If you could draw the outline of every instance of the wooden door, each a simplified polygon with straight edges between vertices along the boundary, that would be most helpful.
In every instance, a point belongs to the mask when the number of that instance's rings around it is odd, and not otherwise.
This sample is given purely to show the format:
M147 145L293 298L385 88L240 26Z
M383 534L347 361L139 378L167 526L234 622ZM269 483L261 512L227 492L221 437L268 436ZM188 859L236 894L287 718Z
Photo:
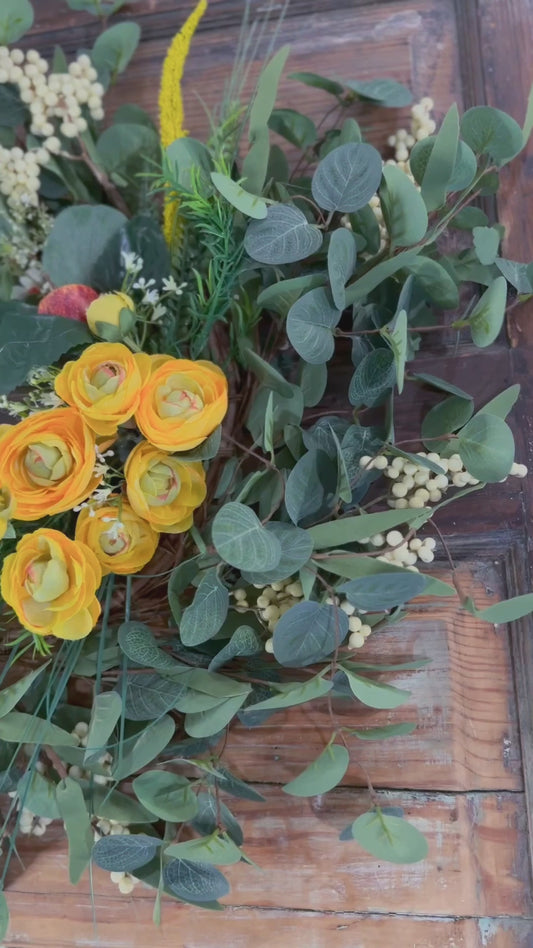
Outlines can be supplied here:
M282 795L279 784L291 778L322 744L328 721L319 709L278 714L253 733L236 726L228 742L228 764L245 779L255 783L268 800L264 807L239 800L248 853L261 870L241 865L231 868L232 891L220 915L165 902L161 929L151 926L153 892L137 887L134 898L120 896L103 871L94 873L94 922L88 881L69 889L64 838L50 834L23 847L24 875L13 874L8 894L13 920L6 947L60 948L77 945L129 948L150 944L163 948L390 948L530 948L533 944L533 895L531 877L533 790L533 717L528 693L533 691L533 638L529 619L507 629L480 623L445 601L425 605L421 601L401 627L368 645L368 654L402 658L427 655L433 664L398 681L412 689L412 706L390 713L388 721L419 719L415 734L382 744L360 743L342 787L324 797L304 801ZM291 43L290 68L363 79L386 75L410 84L416 97L432 95L440 118L454 100L462 107L486 103L506 109L521 123L532 77L533 0L291 0L284 28L284 41ZM480 605L530 589L530 522L533 492L528 479L497 485L444 511L439 523L462 579ZM483 357L468 344L450 339L425 350L423 369L469 387L480 405L508 383L521 382L524 394L513 421L520 459L533 468L531 431L533 311L524 309L510 320L508 331ZM337 841L342 826L366 807L365 768L384 802L403 806L410 819L430 837L430 859L414 866L378 865L354 844ZM192 48L185 85L187 128L199 137L206 130L206 117L192 90L199 89L208 106L216 103L231 62L243 6L242 0L212 0ZM113 105L133 100L155 113L159 69L167 44L191 6L184 0L141 0L130 12L142 24L143 42L127 75L110 95ZM533 259L532 151L508 169L500 194L498 212L509 231L505 256L520 260ZM67 12L60 0L38 0L34 35L45 52L59 42L68 53L90 44L97 30L91 18ZM279 104L309 109L319 118L330 104L321 93L284 80ZM362 114L370 139L379 146L405 114L367 109ZM402 420L405 432L418 431L419 417L429 406L419 394ZM384 715L362 711L357 723L384 722ZM437 571L445 580L450 567L443 553Z

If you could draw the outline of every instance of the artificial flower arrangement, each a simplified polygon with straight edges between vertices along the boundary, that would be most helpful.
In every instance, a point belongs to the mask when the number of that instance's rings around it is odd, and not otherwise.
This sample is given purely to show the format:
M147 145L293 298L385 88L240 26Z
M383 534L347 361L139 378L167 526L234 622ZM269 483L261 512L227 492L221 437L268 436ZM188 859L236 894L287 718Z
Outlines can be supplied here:
M507 622L531 611L533 596L522 596L480 611L466 593L423 571L435 558L438 509L491 483L528 473L515 459L513 436L505 420L518 396L518 385L497 393L486 406L444 379L417 372L416 358L425 331L468 333L481 351L498 337L509 302L533 295L533 265L507 260L498 253L504 231L471 202L497 190L499 170L521 151L533 124L532 108L523 127L495 108L449 109L437 130L429 98L412 107L412 127L392 134L388 159L365 141L354 115L360 102L389 107L409 105L411 92L391 79L366 82L299 73L291 78L330 93L340 120L324 129L296 110L275 108L275 91L289 52L285 47L268 58L250 102L241 98L247 31L244 27L235 67L205 144L184 133L180 84L189 44L207 4L201 0L171 45L162 70L159 130L137 105L122 106L106 126L103 95L134 54L140 30L131 20L104 27L92 50L69 63L59 49L51 63L14 45L34 18L29 0L3 0L0 24L0 137L1 195L0 334L2 407L11 417L0 431L0 519L5 663L0 701L0 786L9 803L2 811L6 874L18 833L41 835L52 820L62 820L68 840L70 879L75 884L93 860L128 894L139 881L182 901L218 909L230 886L221 867L248 859L240 825L229 807L232 798L263 799L223 762L226 733L235 721L251 729L281 710L316 701L328 708L332 730L322 753L282 789L301 798L327 792L343 781L356 741L410 734L414 722L358 729L358 705L387 710L401 706L410 693L384 681L381 673L420 668L425 660L379 666L365 661L365 642L400 621L417 595L458 597L463 608L488 622ZM401 814L380 808L369 784L369 808L341 834L380 859L412 863L427 856L426 839ZM409 442L395 440L394 420L406 384L432 388L440 397ZM335 353L354 364L348 391L333 413L320 407ZM123 4L68 0L69 7L107 16ZM452 227L467 234L463 249L449 251L445 238ZM291 146L292 166L271 131Z

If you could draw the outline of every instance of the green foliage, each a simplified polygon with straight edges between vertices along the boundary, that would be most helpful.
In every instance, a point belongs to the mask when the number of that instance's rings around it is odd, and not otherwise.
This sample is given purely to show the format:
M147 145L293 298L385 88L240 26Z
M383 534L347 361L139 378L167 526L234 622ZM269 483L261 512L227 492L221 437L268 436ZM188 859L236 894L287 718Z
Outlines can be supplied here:
M221 581L216 568L207 571L203 577L196 591L193 602L184 610L180 622L180 637L184 645L191 647L201 644L214 636L222 626L227 615L229 604L229 594L227 589Z
M313 543L308 531L303 530L291 524L273 522L266 525L266 529L276 537L281 547L281 555L278 565L271 570L259 571L242 570L242 575L246 582L257 584L277 582L288 579L307 563L313 551ZM294 480L290 489L294 490ZM290 487L287 483L287 492Z
M213 542L218 553L229 564L240 569L249 569L260 571L274 569L279 563L281 556L281 544L275 535L264 528L254 512L243 504L231 502L225 505L217 513L213 522Z
M0 890L0 938L4 939L7 933L9 926L9 910L6 898L4 892Z
M354 838L365 850L378 859L394 863L407 864L421 861L428 856L428 844L424 836L411 824L397 816L388 814L378 806L372 810L359 816L350 827L350 837L343 836L342 838Z
M346 80L344 84L361 99L383 107L391 108L396 107L403 107L412 103L412 94L408 88L395 80L387 78L378 78L378 79L362 81Z
M504 276L500 276L492 283L481 297L469 317L469 326L473 341L478 347L483 348L493 343L499 334L504 321L507 295L507 284Z
M11 711L0 718L0 739L9 743L46 744L53 746L76 746L76 741L69 732L44 719L36 717L34 715L16 711Z
M268 123L275 104L278 84L289 52L289 46L283 46L272 58L263 69L260 74L250 110L248 139L251 146L243 162L242 169L247 188L253 193L260 194L264 186L268 165L270 147Z
M217 899L228 894L229 890L229 884L221 872L209 863L194 862L183 859L174 859L164 867L163 877L166 888L177 897L193 903L202 903Z
M113 80L125 70L139 44L141 31L139 25L132 21L126 21L110 27L98 36L91 52L91 59L101 78L108 76Z
M259 262L273 265L290 263L307 258L319 250L322 243L322 234L316 226L309 224L303 212L291 205L281 204L268 207L265 219L260 221L252 220L249 225L244 240L244 248L251 257Z
M304 682L296 682L282 685L277 683L272 686L276 693L272 696L248 706L241 715L246 724L246 714L265 710L279 710L300 705L325 696L332 688L332 682L320 676L317 676Z
M2 377L0 383L0 394L7 394L25 381L27 374L36 366L36 359L52 364L72 348L91 342L92 338L84 324L59 316L39 316L28 307L29 312L18 313L11 302L0 303L0 346L2 353Z
M365 705L372 708L383 709L393 709L405 703L410 698L410 692L364 677L350 670L346 665L341 664L343 671L347 678L351 690L355 697Z
M419 595L425 590L426 582L425 577L415 573L394 576L385 574L358 578L343 584L339 587L339 591L344 593L347 599L359 609L369 612L384 611L395 607Z
M313 448L299 459L291 471L287 480L285 491L285 507L290 518L295 525L301 524L306 526L325 515L330 513L334 505L337 491L337 464L326 452Z
M84 763L88 763L96 757L100 756L104 752L107 742L120 718L122 711L122 699L119 693L114 691L97 694L94 698L84 759Z
M328 361L333 356L335 344L333 331L340 320L341 312L331 301L328 293L323 287L311 290L294 303L289 311L287 318L287 333L289 340L296 351L306 362L315 365L322 364Z
M311 72L295 72L290 74L286 78L296 80L312 88L317 88L338 98L343 92L343 87L340 83Z
M500 110L487 106L476 106L464 113L461 122L461 135L465 142L469 145L476 155L488 155L497 165L501 166L505 164L521 151L523 144L523 134L518 123L508 115Z
M133 773L140 771L163 751L170 742L174 734L175 726L173 719L169 715L165 715L152 724L122 743L118 757L113 767L113 775L116 780L121 780ZM120 817L106 817L109 818L120 819Z
M486 412L482 412L475 415L460 432L456 442L458 451L465 467L472 476L486 482L498 482L508 475L514 460L514 441L512 433L505 421L495 415Z
M159 671L172 670L177 664L175 660L158 646L156 639L147 625L136 621L129 621L122 624L118 630L118 642L123 653L132 661L143 667L147 667Z
M310 602L301 602L293 607L280 618L274 631L273 640L274 654L278 662L285 667L295 667L306 666L326 660L343 642L348 633L348 617L343 611L333 605Z
M228 835L221 836L217 829L208 836L197 839L191 839L183 842L172 844L165 848L165 855L180 859L184 859L190 862L199 862L220 865L230 865L239 862L243 857L242 852Z
M69 776L59 782L56 791L57 804L63 821L68 840L69 852L69 877L72 884L77 884L90 862L93 843L93 831L80 784Z
M11 711L31 687L33 683L41 674L47 666L47 662L16 681L11 685L3 689L0 693L0 717L4 716Z
M373 406L381 403L396 382L396 370L394 353L388 348L380 349L373 350L365 356L357 367L350 383L349 394L350 403L356 407L364 405Z
M345 307L345 286L355 269L357 248L355 241L351 232L345 228L338 228L332 232L329 243L327 260L328 264L328 274L331 291L335 307L342 311Z
M139 834L104 836L96 842L92 850L92 860L99 867L110 872L132 872L151 861L157 853L162 843L159 838L140 833Z
M404 172L397 165L385 165L383 169L383 181L380 191L380 199L385 222L390 238L392 248L410 246L421 241L426 233L428 225L428 218L426 206L419 191Z
M459 141L459 116L456 104L454 104L445 116L430 153L421 184L421 195L429 212L440 207L445 203L447 194L453 177L456 164Z
M268 125L270 129L280 135L295 146L304 149L314 144L317 137L317 132L315 124L310 118L295 110L291 109L275 109L272 113L269 120Z
M345 774L349 764L349 753L343 745L335 744L329 744L316 760L294 779L282 787L283 791L291 796L303 797L319 795L327 792L339 784Z
M437 136L429 136L416 143L410 154L409 161L410 169L417 183L423 185L428 166L431 161L430 176L426 185L426 191L431 181L430 202L442 198L442 190L447 194L451 192L463 190L471 185L476 175L477 169L477 162L476 157L471 148L460 138L457 142L453 171L449 174L449 156L453 148L455 118L453 110L446 129L445 139L441 141L435 160L436 164L438 158L438 167L432 160L433 151L437 140ZM468 212L480 210L477 208L464 208ZM441 184L439 178L442 171L444 175L444 180ZM454 226L458 226L455 217L452 222Z
M382 160L376 149L365 143L346 143L334 149L319 163L312 180L312 194L318 205L328 211L339 211L350 213L357 211L366 205L372 196L376 193L381 177Z
M197 799L187 778L170 772L151 770L143 773L133 781L133 789L140 803L153 813L159 818L171 822L180 822L190 820L196 815L198 807Z
M31 3L27 0L2 0L0 12L0 45L8 45L13 43L20 39L32 26L34 18L34 11Z
M105 258L107 246L126 223L125 215L113 208L102 205L65 208L55 219L54 225L45 245L43 255L43 265L54 286L76 283L95 286L94 273L101 258Z
M267 205L263 200L247 191L230 177L219 172L211 172L211 180L218 192L237 210L249 217L260 220L266 218L267 214Z
M311 527L308 532L313 541L315 549L322 549L330 547L340 548L346 544L357 542L362 542L370 536L393 529L402 524L408 524L418 519L424 514L424 510L390 510L383 512L346 517Z

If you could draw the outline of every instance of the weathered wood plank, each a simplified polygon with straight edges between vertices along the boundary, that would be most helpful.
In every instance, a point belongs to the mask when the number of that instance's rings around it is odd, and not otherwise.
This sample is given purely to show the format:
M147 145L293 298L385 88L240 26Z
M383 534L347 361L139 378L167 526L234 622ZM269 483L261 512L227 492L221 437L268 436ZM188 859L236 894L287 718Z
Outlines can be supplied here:
M267 798L264 804L228 800L244 825L245 851L260 867L260 871L243 863L226 869L233 892L223 900L227 905L328 912L395 913L407 915L532 917L533 911L525 837L524 797L521 793L444 795L381 791L377 796L382 805L403 806L406 817L429 837L429 857L425 862L411 865L378 864L354 842L340 843L338 833L369 806L366 792L340 789L324 796L305 800L286 796L277 787L257 785ZM23 876L12 880L7 892L33 896L37 905L47 900L57 920L62 917L67 874L67 856L63 839L52 829L48 838L21 843L21 857L30 861ZM167 919L191 920L196 913L210 931L216 932L220 916L169 903L165 910ZM117 894L105 872L94 870L96 916ZM133 903L140 913L142 904L152 904L154 892L138 885ZM87 877L79 885L76 905L86 907L91 903ZM11 937L25 938L25 921L20 917L14 923ZM124 931L124 945L132 934Z
M232 907L214 917L184 907L178 916L178 907L164 905L162 926L154 932L149 902L122 897L99 899L97 905L97 922L94 926L89 903L80 903L80 898L68 892L61 900L62 916L58 919L57 905L46 901L38 916L34 914L35 904L29 896L13 893L10 899L14 920L24 919L24 943L16 935L3 942L5 948L18 948L22 943L29 948L119 948L144 948L150 944L162 948L230 948L337 948L390 948L391 944L403 948L530 948L531 921L526 919L489 917L462 919L452 918L367 915L348 912L328 914L312 912L273 910ZM75 935L72 924L74 914L76 918Z
M415 606L409 619L371 637L363 650L353 654L365 661L398 662L429 656L431 664L416 672L390 673L382 679L412 692L410 703L390 712L376 711L338 699L333 706L336 722L344 726L361 728L413 720L419 725L413 734L385 742L367 742L348 737L352 760L343 784L366 786L365 768L375 786L441 790L498 789L519 789L522 785L519 739L515 718L511 664L507 631L474 619L459 608L457 600L440 600ZM290 780L320 753L330 737L333 728L326 701L276 714L252 731L239 724L230 730L225 752L230 767L248 781L269 781L274 772L277 783ZM504 596L503 578L494 567L462 565L458 571L462 587L469 590L480 608ZM450 573L440 570L437 575L449 583Z

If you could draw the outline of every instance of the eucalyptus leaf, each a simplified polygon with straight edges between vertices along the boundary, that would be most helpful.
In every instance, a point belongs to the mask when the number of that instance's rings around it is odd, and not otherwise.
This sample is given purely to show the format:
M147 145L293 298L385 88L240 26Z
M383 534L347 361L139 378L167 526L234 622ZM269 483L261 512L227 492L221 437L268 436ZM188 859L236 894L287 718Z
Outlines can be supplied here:
M339 784L345 774L349 764L349 752L342 744L331 744L326 747L316 760L294 779L282 787L283 791L291 796L305 797L319 795L327 792Z
M459 140L459 114L455 102L446 114L435 140L428 159L421 185L421 194L428 210L432 211L444 205L448 189L453 176L456 163Z
M90 862L93 845L93 830L80 784L75 780L67 776L58 783L56 790L56 800L64 825L68 840L69 860L69 877L71 884L76 885Z
M43 267L52 283L57 286L74 283L94 286L93 275L99 260L106 252L106 246L127 222L126 217L120 212L111 207L102 205L66 207L55 219L53 227L45 243L43 253Z
M328 373L326 364L322 363L315 365L304 361L302 365L300 384L303 396L305 407L315 407L321 402L327 385L328 377Z
M159 719L174 706L185 686L175 682L156 673L138 674L131 672L126 675L126 684L124 696L124 715L128 720L139 721L147 721ZM119 680L117 690L121 690L122 684Z
M203 143L189 136L185 136L174 141L166 148L166 158L171 171L172 178L180 189L186 192L192 192L195 185L205 190L209 190L211 182L210 177L212 169L212 161L209 151Z
M291 205L280 204L268 207L266 218L260 221L252 220L248 226L244 240L244 247L249 256L262 263L273 265L290 263L310 257L319 250L322 244L322 232L314 225L309 224L303 212Z
M424 418L421 427L421 436L428 449L438 451L448 447L447 439L436 443L432 439L455 432L469 421L473 414L474 409L473 400L455 395L451 395L433 407Z
M277 693L271 697L267 698L245 708L241 715L246 724L246 714L264 710L279 710L300 705L312 700L323 697L332 689L332 681L319 676L315 677L304 682L295 682L282 685L278 684L273 685Z
M414 269L419 251L417 249L404 251L373 266L370 270L347 287L346 292L346 306L350 305L365 299L372 291L389 277L404 268Z
M215 671L231 660L237 657L242 657L260 654L263 650L263 640L256 630L246 625L242 625L237 628L229 641L217 654L211 661L208 667L208 671Z
M356 244L352 233L346 227L340 227L331 233L327 256L329 281L334 304L337 309L342 311L345 307L345 286L355 269L356 259Z
M261 193L264 185L267 172L270 148L268 122L275 104L279 81L289 53L289 47L286 45L279 49L263 68L259 76L255 93L251 105L249 115L249 129L248 138L251 146L244 160L242 169L247 187L250 191L257 194Z
M403 84L387 77L364 81L346 80L344 84L361 99L367 101L374 103L380 106L389 108L396 107L403 107L411 104L413 97L411 91Z
M91 52L91 58L95 67L99 72L108 73L113 77L123 72L131 59L139 43L141 32L139 25L131 20L112 25L98 36Z
M121 716L122 710L122 700L120 694L116 691L98 693L93 700L90 723L87 738L84 762L88 763L93 758L102 754L108 740Z
M318 165L312 180L312 196L319 206L328 211L341 211L345 213L352 213L364 207L376 192L381 179L382 169L382 160L378 151L368 143L351 143L342 144L329 153Z
M398 816L387 814L379 808L375 809L363 814L355 820L351 827L351 836L368 852L377 859L399 864L408 864L424 860L428 854L428 847L427 840L414 826Z
M274 534L280 543L281 549L281 557L278 565L270 571L256 571L242 570L242 577L248 583L268 585L270 583L286 580L298 571L309 559L313 550L313 543L309 532L291 524L272 522L266 525L266 529Z
M227 615L229 604L229 593L226 587L219 578L217 568L207 570L197 589L192 603L184 611L180 621L180 638L184 645L191 648L212 638L220 629Z
M384 327L380 335L387 341L393 353L396 377L396 382L400 395L403 390L405 371L405 366L408 350L408 342L407 313L405 309L401 309L394 318L391 324Z
M533 594L524 594L498 603L481 610L475 610L475 616L485 621L497 624L501 624L515 621L533 612Z
M175 723L169 715L165 715L148 727L122 743L119 753L114 761L112 773L115 780L121 780L133 773L142 769L149 763L159 756L171 741L175 731Z
M100 818L128 824L143 824L155 822L157 817L131 797L116 790L110 790L109 787L94 786L86 788L84 795L90 807L90 812Z
M306 293L292 305L287 317L287 333L289 340L296 351L305 361L311 364L321 364L326 362L332 357L335 347L335 342L333 332L341 317L341 311L332 303L326 290L322 288L317 288Z
M459 296L456 283L445 269L439 262L428 257L419 256L406 263L405 269L414 275L417 282L424 291L431 302L444 309L456 309L459 304Z
M477 414L488 413L499 417L505 419L514 406L520 394L520 384L514 384L500 393L483 406Z
M230 177L219 172L212 171L210 176L212 182L219 193L235 208L242 213L251 218L259 220L266 218L267 214L267 205L261 198L247 191L237 182Z
M243 504L231 502L222 507L214 517L212 532L214 546L221 557L229 564L239 569L268 570L275 568L281 559L281 546L275 535L265 529L254 512Z
M177 897L193 903L215 900L228 894L230 889L229 884L221 872L209 863L194 862L183 859L174 859L164 867L163 874L164 883L167 889Z
M336 97L342 95L344 88L340 83L330 79L314 73L313 72L296 72L289 74L287 78L295 80L313 88L317 88L330 94Z
M494 263L509 283L521 294L533 294L533 287L528 270L530 265L513 261L498 257L496 257Z
M293 387L271 364L260 357L251 347L247 340L241 347L241 353L243 362L252 370L261 383L272 389L282 396L290 398L293 392Z
M174 658L162 650L158 645L154 635L146 624L133 620L120 624L118 631L118 642L123 653L132 661L143 667L147 667L159 671L175 668L177 664Z
M500 481L508 475L514 460L514 440L511 430L504 420L487 412L482 412L475 415L460 432L456 443L458 452L467 471L474 477L481 481L490 483Z
M338 588L357 609L372 612L386 611L406 602L424 592L426 585L426 578L416 573L410 573L409 576L405 575L394 576L387 574L363 577L355 579L343 584Z
M37 679L50 662L48 662L35 669L12 684L0 691L0 717L2 717L11 711L31 687L34 681Z
M507 297L507 283L504 276L500 276L491 284L481 297L469 317L468 323L473 341L478 347L483 348L492 344L498 336L504 321Z
M268 123L270 129L287 140L298 148L305 149L313 145L317 138L317 130L315 124L311 118L293 109L287 108L274 109Z
M249 685L247 691L225 699L211 709L195 713L187 713L185 717L184 726L187 734L196 738L207 737L217 733L228 725L233 719L246 700L247 694L252 690Z
M33 715L15 711L11 711L0 718L0 739L9 743L46 744L52 746L73 746L77 744L77 740L68 732L46 720Z
M2 0L0 11L0 45L7 46L19 40L32 26L34 19L34 11L31 3L27 0Z
M344 672L347 677L352 692L356 698L368 707L387 710L395 708L405 703L410 698L410 692L358 675L344 666L342 666Z
M109 872L125 872L132 873L137 869L146 864L156 855L162 843L160 839L142 833L138 834L104 836L96 842L92 850L92 860L99 867Z
M357 367L350 383L349 392L350 403L356 407L364 405L373 406L380 403L392 388L396 380L395 354L388 348L380 348L373 350L365 356Z
M311 527L307 531L313 541L315 549L322 549L330 547L340 548L345 545L356 542L362 542L373 535L391 530L402 524L408 524L420 517L426 511L420 509L414 510L392 510L376 513L345 517Z
M167 771L151 770L141 774L133 780L133 789L141 804L161 819L170 822L180 822L190 820L196 815L198 808L197 798L187 778Z
M477 106L465 111L461 121L461 136L477 155L488 154L499 166L503 165L520 152L523 146L523 138L522 131L518 123L503 111L489 106Z
M492 265L496 260L500 239L500 235L497 229L490 227L473 227L473 233L474 246L478 260L484 265Z
M243 842L243 835L240 825L226 805L212 793L201 791L198 795L198 812L196 816L191 822L192 827L203 836L213 834L222 822L229 836L236 846L241 846Z
M224 837L215 832L209 836L196 839L192 839L170 845L165 848L165 855L171 857L179 859L185 859L191 862L200 862L219 865L230 865L239 862L242 858L242 852L229 836Z
M83 323L59 316L40 316L36 314L17 313L10 302L0 303L0 351L2 359L2 373L0 383L0 394L8 394L25 381L27 374L38 364L52 364L72 348L90 343L92 338L87 328Z
M336 459L332 459L326 452L313 448L301 457L294 466L288 477L285 489L285 507L292 522L296 525L308 526L310 522L318 520L330 513L334 506L337 487L337 466Z
M428 218L426 206L419 191L405 173L398 166L386 164L383 169L383 181L380 191L381 205L386 226L391 239L392 248L410 246L421 241L426 233L428 225Z
M272 309L281 316L285 317L293 304L297 301L304 292L323 285L326 281L326 275L322 273L311 273L281 281L272 284L261 291L257 298L257 304L265 309Z
M4 892L0 890L0 939L4 939L8 932L10 918L8 904Z
M308 666L325 660L342 644L348 633L348 616L336 606L325 603L307 602L303 601L294 606L281 616L274 630L273 637L274 656L279 663L286 667Z
M475 177L477 170L477 160L471 148L460 139L457 144L455 163L451 177L446 182L446 193L462 190L470 186ZM409 155L409 164L411 172L418 184L422 184L435 144L437 136L431 135L415 143ZM470 207L465 210L472 210Z

